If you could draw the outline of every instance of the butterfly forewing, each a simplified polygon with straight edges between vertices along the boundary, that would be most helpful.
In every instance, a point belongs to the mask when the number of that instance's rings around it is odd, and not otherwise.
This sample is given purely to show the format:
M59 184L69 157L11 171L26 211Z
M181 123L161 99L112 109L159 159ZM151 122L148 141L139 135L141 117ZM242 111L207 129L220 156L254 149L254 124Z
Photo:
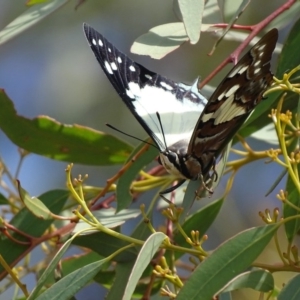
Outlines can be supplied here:
M186 140L186 148L192 135L196 123L207 102L207 100L200 94L196 88L196 82L193 86L189 86L175 82L151 71L132 60L120 51L99 33L85 23L84 25L84 31L91 48L106 75L122 99L136 118L158 147L160 151L165 151L166 148L181 140ZM160 113L161 121L160 125L156 113ZM166 141L166 146L164 141L164 136Z
M272 75L270 71L270 61L277 41L278 35L277 29L273 29L267 33L264 37L245 54L235 67L231 70L213 93L199 119L189 145L188 153L198 158L201 165L203 174L207 173L217 157L247 118L251 112L262 99L264 91L271 85L272 79Z

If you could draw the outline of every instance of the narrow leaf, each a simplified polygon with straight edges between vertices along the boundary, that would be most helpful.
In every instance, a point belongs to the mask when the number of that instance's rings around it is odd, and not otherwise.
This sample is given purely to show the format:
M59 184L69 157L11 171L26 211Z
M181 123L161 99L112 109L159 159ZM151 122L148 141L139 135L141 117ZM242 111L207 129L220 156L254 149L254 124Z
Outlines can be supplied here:
M8 205L9 203L8 199L1 193L0 194L0 205Z
M30 197L30 196L27 191L24 190L21 186L19 180L18 183L18 188L20 197L24 204L28 209L30 211L37 217L45 220L49 219L53 219L50 211L47 207L42 201L35 197Z
M24 13L20 15L5 27L0 33L0 45L15 37L36 24L37 23L42 20L49 15L54 12L68 2L70 0L51 0L44 3L38 4L31 7L27 9ZM32 2L34 1L29 1Z
M141 213L139 209L125 209L117 213L115 209L113 208L110 208L102 210L93 212L94 217L96 217L102 225L108 228L114 228L123 224L128 220L135 218ZM76 224L76 226L73 231L73 233L77 232L86 228L90 228L90 225L81 220Z
M136 54L143 55L148 55L152 58L156 59L160 59L162 58L179 47L181 44L189 39L186 33L183 23L179 22L177 23L171 23L158 26L153 28L147 33L137 38L133 44L131 48L131 52Z
M102 232L93 233L93 234L77 236L73 242L74 245L76 245L91 249L92 250L104 257L106 257L112 254L121 248L126 246L130 243L124 241L120 239L104 233ZM121 262L126 262L130 261L135 260L138 252L138 248L130 248L125 250L118 255L114 257L114 261Z
M98 273L102 266L106 261L104 258L103 260L92 263L83 267L60 279L57 283L53 285L38 297L35 299L40 300L54 300L58 299L63 300L69 300L73 296L90 281L92 280L94 276Z
M219 292L221 288L236 276L245 270L258 256L269 242L278 228L279 224L274 224L251 229L250 229L239 234L227 241L216 250L204 262L199 265L178 294L177 300L183 300L187 299L192 300L211 300L213 296Z
M231 293L229 292L224 292L226 293L221 293L218 298L218 300L232 300Z
M181 12L186 31L191 43L191 44L195 44L199 41L200 37L201 28L204 8L205 2L204 0L178 0L179 7Z
M53 276L54 272L54 270L60 260L71 244L72 240L73 239L69 239L60 249L52 260L48 265L48 266L38 281L36 286L35 288L27 299L27 300L31 300L36 299L37 296L42 288L49 277L49 276Z
M267 271L263 270L253 270L255 271L246 272L241 274L236 277L223 289L222 288L222 293L225 292L231 291L244 288L251 288L258 291L265 292L265 293L270 291L274 289L274 279L271 273Z
M131 275L128 280L126 288L122 300L130 300L136 286L143 272L146 268L159 248L161 244L164 240L166 238L165 234L164 234L160 232L155 232L157 233L152 234L146 241L141 249L137 258L133 269Z
M121 299L124 294L125 289L135 263L134 261L130 261L132 262L121 263L117 264L116 269L116 273L113 284L109 291L108 295L106 296L106 300L110 300Z
M277 299L280 300L296 300L300 299L300 273L293 278L284 286Z
M266 126L258 130L251 135L252 138L274 145L278 146L278 139L273 122L271 123L270 123Z
M0 90L0 127L12 142L18 146L28 151L48 157L53 159L76 163L95 165L107 165L123 163L131 151L131 146L110 135L90 128L77 125L69 125L60 123L46 116L40 116L32 120L18 115L16 112L12 102L7 96L3 90Z

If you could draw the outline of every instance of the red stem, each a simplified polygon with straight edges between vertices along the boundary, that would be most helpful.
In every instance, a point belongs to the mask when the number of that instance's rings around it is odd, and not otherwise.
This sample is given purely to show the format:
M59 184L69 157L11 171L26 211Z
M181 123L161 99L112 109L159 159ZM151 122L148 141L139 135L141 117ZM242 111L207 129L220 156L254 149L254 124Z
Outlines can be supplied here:
M251 30L251 32L245 40L238 46L234 52L230 55L212 72L198 85L199 89L201 89L222 69L230 62L236 64L241 53L247 46L254 37L273 20L284 11L290 8L297 0L288 0L288 1L272 13L262 21L255 25L251 26L233 25L232 28L235 29L244 29ZM226 27L225 24L216 24L216 27Z

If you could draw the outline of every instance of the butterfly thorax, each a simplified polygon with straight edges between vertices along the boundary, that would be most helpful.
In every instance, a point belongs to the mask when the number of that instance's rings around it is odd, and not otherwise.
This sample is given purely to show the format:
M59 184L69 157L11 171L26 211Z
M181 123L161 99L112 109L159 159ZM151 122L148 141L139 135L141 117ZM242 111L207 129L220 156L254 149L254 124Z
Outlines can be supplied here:
M164 151L160 153L160 157L159 161L169 173L179 178L186 179L197 180L201 174L201 166L198 159L192 155L188 153L188 148L189 140L182 140L169 147Z

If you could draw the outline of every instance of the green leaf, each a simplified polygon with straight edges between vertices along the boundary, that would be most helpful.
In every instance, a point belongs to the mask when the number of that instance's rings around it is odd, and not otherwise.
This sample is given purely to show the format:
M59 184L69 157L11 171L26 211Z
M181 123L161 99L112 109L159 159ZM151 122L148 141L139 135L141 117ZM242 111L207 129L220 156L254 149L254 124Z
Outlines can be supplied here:
M11 221L10 224L20 230L20 231L37 238L43 235L46 229L53 223L53 219L47 220L42 220L33 215L27 208L23 208L17 213ZM13 238L22 242L28 242L28 244L17 244L13 241L7 238L0 239L0 253L8 264L12 267L22 259L24 255L36 246L30 242L27 238L19 234L10 232ZM69 192L65 190L54 190L46 193L38 197L48 208L51 212L55 214L59 214L64 206L69 196ZM1 265L0 268L0 279L3 279L6 273Z
M1 30L0 35L0 45L6 42L15 37L36 24L37 23L42 20L49 15L54 12L68 2L70 0L52 0L45 3L35 5L29 8L10 23L3 29Z
M179 7L182 15L183 21L186 31L187 34L190 40L191 44L195 44L199 41L200 37L201 28L204 8L205 2L204 0L178 0Z
M218 300L232 300L231 293L227 292L223 293L221 293L218 298Z
M30 196L27 191L24 190L21 186L19 180L18 183L18 188L20 197L22 201L29 211L37 217L45 220L49 219L53 219L50 211L48 208L42 201L35 197L30 197Z
M21 116L17 115L12 102L7 96L3 90L0 90L0 127L12 142L18 146L28 151L48 157L57 160L92 165L107 165L123 163L131 151L131 147L118 139L105 133L94 130L90 128L77 125L65 125L45 116L40 116L32 120Z
M106 265L103 265L102 270L101 270L97 273L93 279L96 282L104 286L104 287L111 288L116 279L116 273L115 269L111 270L112 269L107 270ZM117 264L116 267L117 268L119 264ZM111 264L108 265L111 266Z
M216 250L202 263L198 266L179 293L176 299L179 300L194 300L211 300L214 295L219 292L222 287L239 274L249 267L269 242L275 233L279 226L278 224L273 224L247 230L228 240Z
M183 23L179 22L175 23L171 23L157 26L153 28L147 33L142 35L136 39L131 48L131 52L136 54L143 55L148 55L152 58L156 59L160 59L176 49L183 43L189 40L188 36L186 35L186 31Z
M255 290L267 293L268 292L274 289L274 279L271 273L267 271L263 270L253 270L255 271L251 271L243 273L234 278L223 290L222 288L222 293L240 289L245 288L251 288Z
M102 232L98 232L96 233L87 235L83 235L79 236L74 239L73 244L76 245L91 249L92 250L104 257L106 257L112 254L121 248L129 244L120 239L104 233ZM132 248L127 249L115 257L114 256L114 261L121 262L126 262L134 260L136 258L138 251L137 249L132 247Z
M294 25L290 32L285 42L284 41L284 45L280 54L278 65L276 72L276 76L280 78L282 77L284 73L300 64L299 50L300 36L300 19L298 19L298 20ZM294 74L294 75L298 76L300 75Z
M184 232L189 235L192 230L196 230L200 232L200 238L204 235L211 225L215 219L219 212L223 204L224 200L222 197L221 199L217 200L202 208L196 212L187 219L182 226ZM188 247L189 244L186 242L184 238L179 231L175 231L174 235L174 239L175 243L183 247ZM176 252L176 255L182 255L182 253Z
M156 232L149 237L145 242L139 253L134 266L132 270L131 274L128 280L122 300L130 300L136 286L143 272L146 268L159 248L162 243L166 237L166 235L160 232Z
M293 182L290 176L288 176L287 180L286 189L287 193L288 191L288 198L289 202L293 203L295 206L300 207L300 195ZM299 218L297 218L284 223L285 231L289 242L292 242L293 239L299 230L300 228L300 222ZM289 217L299 215L299 210L296 209L287 204L284 204L283 210L283 214L285 219Z
M224 5L223 10L225 11L228 6L231 6L229 7L233 8L233 15L229 21L226 23L228 23L226 27L222 32L220 36L217 41L216 41L212 51L214 51L219 44L223 39L227 33L237 21L239 17L240 17L247 7L251 1L252 0L243 0L240 4L238 8L234 7L231 2L229 5L226 5L224 1ZM235 1L236 3L234 4L239 4L239 1ZM225 15L226 17L226 12L222 15ZM228 12L227 10L227 14L228 16Z
M100 271L94 278L94 280L105 285L109 290L108 294L106 295L105 299L108 300L122 299L122 297L135 262L134 261L130 262L124 263L119 263L116 265L115 272L111 272L105 271L104 272ZM149 288L149 283L148 281L149 277L152 273L153 268L152 266L148 266L144 273L141 279L135 289L132 299L141 299L145 293L145 289ZM151 287L151 295L158 293L164 281L158 280L160 281L155 281Z
M124 299L123 298L123 296L129 279L133 268L135 263L135 261L130 261L132 262L120 263L118 264L116 268L116 276L114 282L114 283L110 289L108 295L106 296L106 300Z
M274 125L273 121L272 123L270 123L264 127L258 130L251 135L252 138L277 146L279 142L278 143L278 139Z
M113 208L110 208L106 209L97 211L93 211L93 214L96 219L104 226L108 228L114 228L123 224L128 220L135 218L141 214L141 211L138 209L125 209L120 212L116 213L116 210ZM80 231L86 228L93 228L88 224L81 220L77 224L73 231L73 233Z
M71 296L73 296L83 287L93 279L93 278L98 272L106 261L104 258L103 260L92 263L83 267L60 279L57 283L53 285L38 297L35 299L40 300L54 300L58 299L63 300L69 300Z
M242 1L229 2L225 1L218 1L219 6L220 4L220 9L225 22L228 23L234 19L238 16L238 13L237 13L240 9L242 5Z
M52 260L48 265L48 266L39 279L35 288L32 292L28 298L28 300L38 299L36 297L39 293L43 287L48 278L54 274L54 270L64 254L68 249L71 244L72 240L73 239L69 239L59 250L55 256Z
M151 163L158 154L158 150L151 146L147 151L137 158L134 162L122 175L118 182L116 193L117 197L117 211L120 211L128 207L132 202L132 196L130 192L130 186L133 181L138 175L141 170L150 163ZM127 161L127 162L131 160L145 145L145 143L141 143L131 154Z
M285 285L280 293L277 298L277 300L296 300L300 299L300 273L293 278Z
M80 254L82 255L76 255L69 257L67 257L61 261L61 267L63 275L66 276L74 271L75 271L91 263L101 260L103 257L92 251L89 251L91 252ZM49 276L51 277L48 277L44 284L45 286L49 286L55 283L55 279L53 276ZM38 273L42 274L45 271L46 267Z
M7 198L1 193L0 194L0 205L9 205L9 202Z

